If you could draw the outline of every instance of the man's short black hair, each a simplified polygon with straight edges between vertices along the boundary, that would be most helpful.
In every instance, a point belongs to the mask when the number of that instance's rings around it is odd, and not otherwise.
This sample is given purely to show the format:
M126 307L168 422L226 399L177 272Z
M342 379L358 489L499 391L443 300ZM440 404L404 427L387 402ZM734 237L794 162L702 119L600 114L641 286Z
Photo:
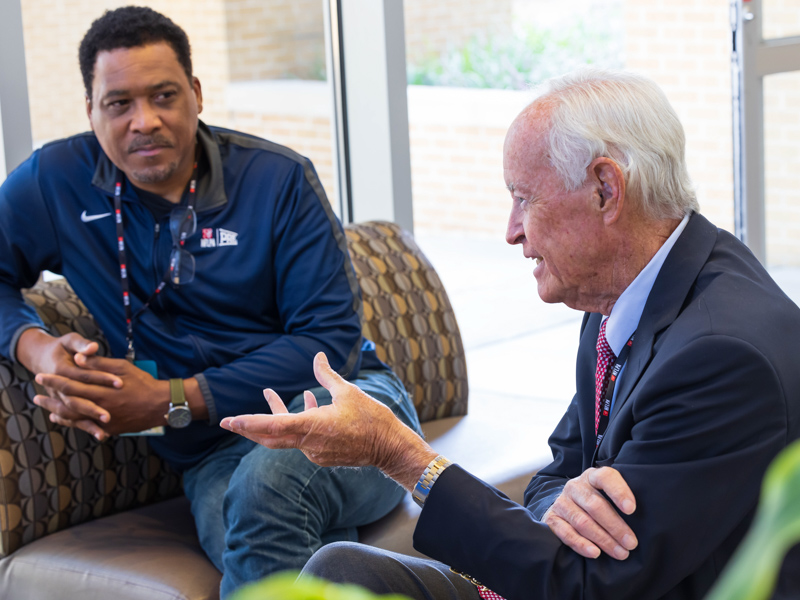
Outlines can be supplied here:
M154 43L165 42L172 47L190 82L192 78L191 49L186 33L169 18L147 7L127 6L105 12L102 16L94 21L81 42L79 49L79 60L81 72L87 96L91 99L94 69L98 52L118 49L139 47Z

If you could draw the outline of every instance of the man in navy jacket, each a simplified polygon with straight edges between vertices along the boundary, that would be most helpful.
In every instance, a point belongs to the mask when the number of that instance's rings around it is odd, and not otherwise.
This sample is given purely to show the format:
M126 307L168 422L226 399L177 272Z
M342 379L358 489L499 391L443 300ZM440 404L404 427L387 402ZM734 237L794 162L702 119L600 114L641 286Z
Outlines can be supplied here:
M706 594L750 525L765 467L783 447L800 436L800 370L797 366L800 313L744 245L700 216L685 167L683 129L662 91L650 80L634 74L584 70L551 81L511 125L504 147L504 175L513 200L506 238L534 262L540 298L585 311L576 368L576 395L550 439L554 460L533 478L521 507L435 452L382 407L336 375L320 354L315 363L319 381L332 391L337 405L282 418L256 415L225 419L222 425L270 447L300 448L320 464L375 464L408 489L423 508L414 535L415 548L440 562L408 558L344 543L322 549L305 569L332 580L358 582L376 591L405 593L413 598L506 598L510 600L586 598L699 600ZM373 448L369 457L347 452L349 446ZM280 399L271 393L273 412L280 410Z
M268 386L291 398L316 385L311 364L315 353L325 351L339 374L381 398L412 427L419 428L415 412L399 380L377 358L372 343L361 338L361 297L342 231L310 162L287 148L244 134L205 126L197 117L202 108L201 84L192 74L188 38L175 23L148 8L128 7L108 12L93 24L79 48L87 111L93 132L47 144L12 173L0 189L0 353L31 369L48 392L34 398L57 424L80 428L102 440L111 435L166 427L165 433L148 438L156 451L182 473L203 548L223 574L222 597L243 583L280 569L299 568L325 541L355 539L356 527L381 517L400 501L403 491L376 470L323 470L301 455L270 451L218 427L219 419L242 412L268 412L261 390ZM62 273L105 331L113 358L97 356L98 346L75 333L55 338L45 331L34 309L23 302L19 289L32 286L44 269ZM299 394L294 410L305 404Z

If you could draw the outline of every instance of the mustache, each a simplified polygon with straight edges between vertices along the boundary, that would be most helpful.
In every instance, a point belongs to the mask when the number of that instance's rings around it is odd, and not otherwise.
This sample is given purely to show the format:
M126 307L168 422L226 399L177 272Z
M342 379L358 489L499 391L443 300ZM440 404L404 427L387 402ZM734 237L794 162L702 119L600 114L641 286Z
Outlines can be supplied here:
M151 146L156 146L172 148L173 145L172 141L166 137L160 134L154 134L156 135L139 137L132 141L128 148L128 153L132 153L144 147Z

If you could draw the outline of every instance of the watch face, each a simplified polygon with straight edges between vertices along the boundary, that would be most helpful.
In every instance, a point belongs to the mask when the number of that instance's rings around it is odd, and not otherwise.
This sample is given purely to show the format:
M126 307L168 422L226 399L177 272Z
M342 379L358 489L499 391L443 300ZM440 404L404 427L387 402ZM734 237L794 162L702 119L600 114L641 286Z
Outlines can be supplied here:
M183 428L189 425L192 420L191 410L185 406L179 406L177 407L171 407L168 413L167 418L168 425L173 428Z

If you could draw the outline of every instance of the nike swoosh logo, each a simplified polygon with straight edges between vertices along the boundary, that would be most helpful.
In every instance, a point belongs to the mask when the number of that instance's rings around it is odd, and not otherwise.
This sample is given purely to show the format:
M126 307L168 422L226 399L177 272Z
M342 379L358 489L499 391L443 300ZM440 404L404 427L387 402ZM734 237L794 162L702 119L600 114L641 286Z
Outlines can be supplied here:
M81 215L82 222L87 223L99 219L111 216L111 212L101 214L93 215L88 215L85 209Z

